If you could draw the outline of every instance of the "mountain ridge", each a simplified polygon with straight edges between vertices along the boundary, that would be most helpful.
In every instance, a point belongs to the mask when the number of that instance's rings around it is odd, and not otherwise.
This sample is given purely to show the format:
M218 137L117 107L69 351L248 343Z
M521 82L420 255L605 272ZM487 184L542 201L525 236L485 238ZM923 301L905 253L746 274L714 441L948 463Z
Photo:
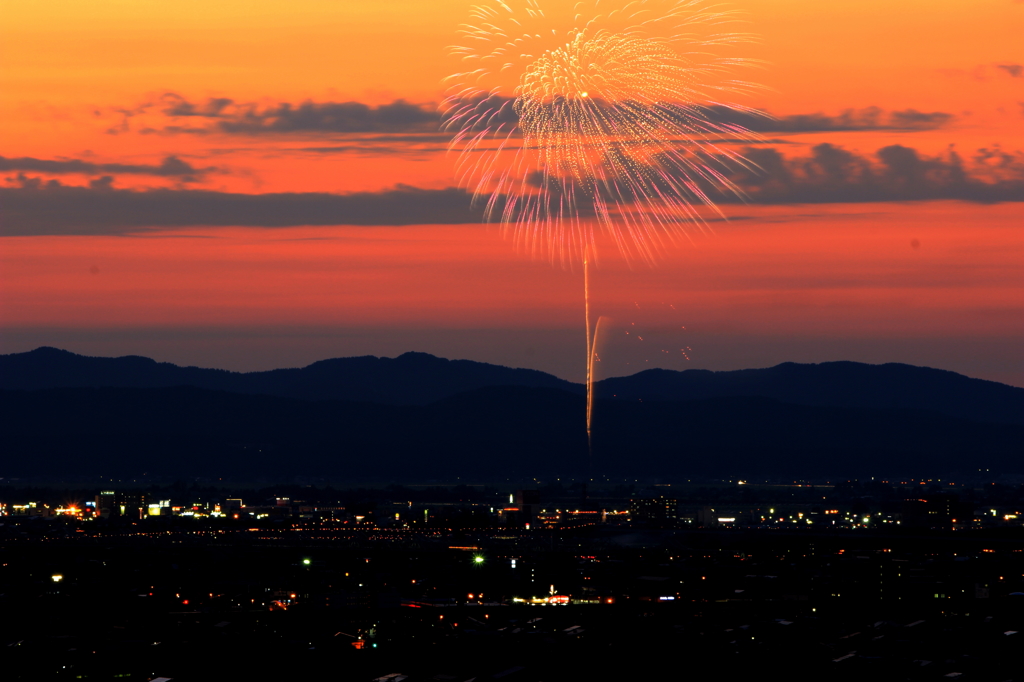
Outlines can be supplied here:
M398 405L425 405L469 391L492 386L514 386L557 389L582 396L585 387L537 370L514 368L466 360L451 360L413 351L394 358L371 356L324 359L306 366L245 373L161 363L138 355L109 358L83 356L51 347L41 347L26 353L0 355L0 389L13 390L105 386L129 388L188 386L252 395L267 395L305 400L343 400ZM595 396L600 399L659 401L699 400L723 397L764 397L794 404L814 406L923 409L978 422L1024 424L1024 388L968 377L950 371L896 363L876 365L846 361L805 364L789 362L766 368L721 371L648 369L630 376L604 379L595 383Z

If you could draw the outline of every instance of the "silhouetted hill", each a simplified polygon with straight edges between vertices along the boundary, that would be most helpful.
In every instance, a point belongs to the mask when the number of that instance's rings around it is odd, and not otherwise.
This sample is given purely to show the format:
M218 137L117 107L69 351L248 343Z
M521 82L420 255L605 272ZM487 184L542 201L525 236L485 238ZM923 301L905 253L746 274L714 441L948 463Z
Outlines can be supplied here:
M418 407L335 401L314 402L180 387L155 389L113 388L72 388L31 391L0 391L0 476L109 475L118 477L151 474L281 478L298 475L411 480L493 479L514 476L581 475L585 470L584 399L560 390L519 387L488 387ZM1024 438L1024 426L976 423L925 411L890 408L869 409L792 405L759 396L674 402L602 401L595 406L593 473L644 476L919 476L948 477L990 468L989 475L1024 472L1019 452Z
M971 378L950 371L893 363L878 365L850 362L827 362L816 364L784 363L771 368L728 371L687 370L679 372L659 369L647 370L631 376L603 380L597 384L597 396L633 400L693 400L724 397L759 396L796 404L847 407L924 409L977 421L1024 424L1024 389L995 382Z
M67 387L125 387L148 388L182 386L311 400L346 400L401 405L424 405L474 389L495 386L516 386L560 389L582 396L584 387L536 370L517 369L464 360L447 360L423 353L407 353L393 359L370 356L325 360L300 368L244 373L172 365L140 357L103 358L87 357L52 348L40 348L30 352L0 356L0 389L41 389ZM949 371L899 364L872 365L850 362L831 362L816 364L784 363L771 368L713 372L705 370L650 370L626 377L606 379L597 383L596 396L606 399L657 401L672 401L732 397L764 397L798 405L869 408L900 408L930 410L950 416L985 422L1024 424L1024 389L967 377Z
M245 373L173 365L137 356L113 358L88 357L53 348L42 347L28 353L0 355L0 389L39 389L65 387L124 387L149 388L187 386L249 394L259 394L313 400L340 400L367 401L394 404L427 404L454 394L487 386L520 386L570 388L573 384L540 371L512 368L464 360L447 360L424 353L406 353L396 358L368 356L322 360L306 367Z

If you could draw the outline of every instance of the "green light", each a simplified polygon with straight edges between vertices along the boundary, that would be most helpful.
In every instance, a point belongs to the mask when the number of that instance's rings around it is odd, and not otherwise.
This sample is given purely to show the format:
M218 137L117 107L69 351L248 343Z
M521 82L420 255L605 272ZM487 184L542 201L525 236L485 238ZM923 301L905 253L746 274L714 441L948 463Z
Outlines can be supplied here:
M474 557L474 561L476 564L480 564L484 562L484 557L479 555L475 556Z
M306 558L301 562L305 565L309 565L311 564L311 560L308 558Z

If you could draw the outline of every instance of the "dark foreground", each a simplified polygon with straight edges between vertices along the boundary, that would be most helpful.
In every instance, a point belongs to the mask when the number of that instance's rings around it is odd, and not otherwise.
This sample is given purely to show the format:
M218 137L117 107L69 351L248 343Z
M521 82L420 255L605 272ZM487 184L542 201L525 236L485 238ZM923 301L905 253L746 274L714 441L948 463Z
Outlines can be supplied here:
M686 531L603 526L569 530L410 533L332 528L230 530L198 525L193 529L73 531L62 537L8 534L0 547L0 669L5 680L312 680L504 681L705 679L712 680L1024 680L1024 539L1017 532L973 531L891 536L874 532ZM549 599L564 605L529 605L529 598Z

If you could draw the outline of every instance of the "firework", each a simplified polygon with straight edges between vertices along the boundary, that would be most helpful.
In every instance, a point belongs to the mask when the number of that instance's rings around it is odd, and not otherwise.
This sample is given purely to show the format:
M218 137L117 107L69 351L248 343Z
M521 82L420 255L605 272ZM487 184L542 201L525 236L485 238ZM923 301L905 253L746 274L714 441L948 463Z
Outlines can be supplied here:
M753 111L727 100L757 87L732 77L737 68L753 62L734 56L718 56L750 40L748 35L723 31L737 17L719 7L692 0L591 0L574 4L569 0L499 0L472 8L471 21L460 28L461 44L450 49L468 68L450 77L450 89L442 107L445 128L453 133L451 149L459 152L458 179L484 204L488 219L508 225L517 243L532 253L579 264L593 250L598 231L610 235L626 258L652 261L661 247L701 221L701 209L713 209L715 192L741 193L728 179L730 167L750 165L724 142L752 141L755 135L728 120L730 111Z
M728 179L730 168L750 165L728 145L755 139L752 133L728 120L732 111L754 111L727 100L756 88L733 77L735 70L752 62L727 54L751 37L724 30L737 19L732 12L697 0L495 0L472 7L470 22L459 27L460 44L450 49L466 67L449 78L450 87L442 107L445 129L453 134L451 149L458 152L458 179L484 207L489 220L505 224L520 248L565 263L583 263L587 325L587 429L590 433L594 347L598 330L590 327L588 268L600 233L610 236L624 257L651 262L662 247L695 226L703 228L702 213L714 209L715 193L741 193Z

